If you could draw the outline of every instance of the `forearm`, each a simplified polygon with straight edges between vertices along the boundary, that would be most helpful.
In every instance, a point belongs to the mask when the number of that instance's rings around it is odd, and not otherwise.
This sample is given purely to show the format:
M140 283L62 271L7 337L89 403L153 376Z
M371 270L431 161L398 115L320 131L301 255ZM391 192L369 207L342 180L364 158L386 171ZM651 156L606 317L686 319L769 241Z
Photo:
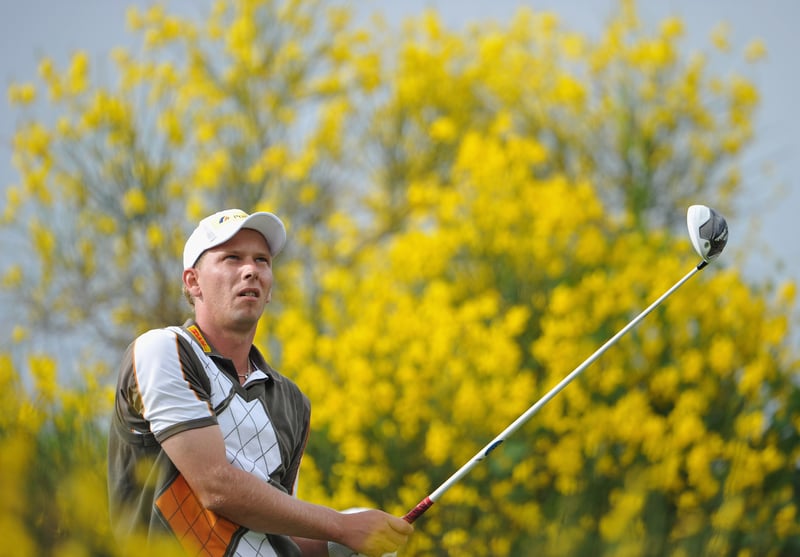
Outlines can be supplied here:
M328 546L328 542L319 540L314 540L305 538L295 537L293 539L300 549L303 556L306 557L329 557Z
M328 508L303 501L289 495L248 473L229 466L220 473L219 479L214 486L204 486L202 498L204 506L236 523L256 531L310 539L340 541L342 537L343 527L340 513Z
M314 543L315 540L322 542L332 541L365 555L376 556L397 551L398 547L403 546L414 529L402 519L377 510L367 510L351 513L341 513L329 508L299 500L289 495L252 475L228 465L221 468L220 480L205 484L203 489L199 490L202 504L210 510L236 523L255 531L289 536L299 541L304 555L328 557L328 543Z

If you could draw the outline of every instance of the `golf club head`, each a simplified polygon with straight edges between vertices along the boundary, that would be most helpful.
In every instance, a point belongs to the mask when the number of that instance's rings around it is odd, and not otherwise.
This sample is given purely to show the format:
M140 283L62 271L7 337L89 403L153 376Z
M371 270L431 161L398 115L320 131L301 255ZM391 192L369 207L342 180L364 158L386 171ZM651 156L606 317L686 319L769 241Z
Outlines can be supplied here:
M687 217L687 225L692 244L697 253L707 262L715 258L723 251L728 239L728 227L725 218L713 209L703 205L693 205L688 208Z

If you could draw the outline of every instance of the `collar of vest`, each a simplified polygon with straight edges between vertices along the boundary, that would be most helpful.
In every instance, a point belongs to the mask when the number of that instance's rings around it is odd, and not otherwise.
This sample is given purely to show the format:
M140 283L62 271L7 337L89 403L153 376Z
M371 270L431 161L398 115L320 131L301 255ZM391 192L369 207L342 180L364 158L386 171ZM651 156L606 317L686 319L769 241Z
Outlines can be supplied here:
M221 358L225 357L215 350L206 339L197 324L190 318L181 328L189 333L207 355ZM256 365L258 369L270 379L274 381L280 381L280 375L272 369L255 346L251 346L250 357Z

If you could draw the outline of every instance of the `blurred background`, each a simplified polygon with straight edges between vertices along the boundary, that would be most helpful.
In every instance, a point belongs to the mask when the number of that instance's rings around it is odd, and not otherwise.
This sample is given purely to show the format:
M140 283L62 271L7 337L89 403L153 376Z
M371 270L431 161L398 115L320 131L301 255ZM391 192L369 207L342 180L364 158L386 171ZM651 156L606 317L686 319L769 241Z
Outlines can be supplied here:
M670 1L320 2L56 2L0 3L0 78L7 94L0 108L0 241L0 387L4 400L0 527L14 555L124 555L126 545L111 540L106 517L105 436L118 358L132 338L149 328L180 323L190 314L180 295L179 252L195 221L223 207L276 211L288 224L291 243L276 268L277 287L256 339L272 363L299 384L313 401L313 431L303 469L302 497L335 507L376 506L402 515L698 261L685 234L685 207L702 202L725 213L732 233L725 254L631 333L419 521L409 555L794 555L800 552L800 442L796 294L800 268L793 212L800 207L800 141L797 137L796 4L788 0L709 2Z

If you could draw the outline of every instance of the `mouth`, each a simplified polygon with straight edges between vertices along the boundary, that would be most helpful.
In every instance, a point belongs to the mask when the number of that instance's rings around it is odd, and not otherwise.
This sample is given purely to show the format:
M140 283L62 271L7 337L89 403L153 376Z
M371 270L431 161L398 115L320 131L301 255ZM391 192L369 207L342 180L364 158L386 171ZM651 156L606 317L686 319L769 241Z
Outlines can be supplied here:
M241 291L237 294L237 297L241 297L258 299L260 297L260 293L258 289L252 289L248 288Z

